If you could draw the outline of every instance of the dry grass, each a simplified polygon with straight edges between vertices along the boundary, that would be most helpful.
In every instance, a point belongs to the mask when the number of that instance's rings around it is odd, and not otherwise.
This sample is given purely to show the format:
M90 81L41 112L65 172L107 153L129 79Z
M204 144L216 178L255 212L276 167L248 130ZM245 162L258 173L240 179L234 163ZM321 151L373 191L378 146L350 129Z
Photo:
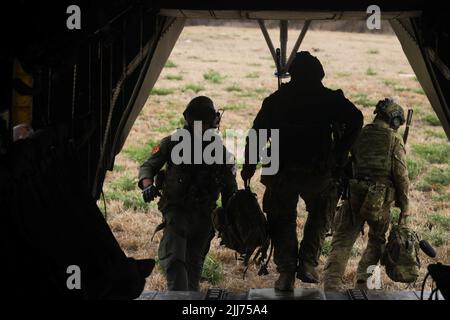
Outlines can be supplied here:
M221 128L245 129L250 127L264 97L276 89L276 80L273 75L274 65L259 29L227 27L186 27L170 56L171 64L164 69L156 85L166 95L151 95L132 129L124 148L137 147L164 137L180 123L181 113L189 100L199 94L210 96L218 106L240 106L228 108L223 117ZM414 124L411 130L407 150L411 161L420 161L422 157L412 151L411 145L430 143L448 144L442 129L429 123L426 118L428 114L434 114L426 97L420 93L420 87L395 36L318 31L309 31L301 48L310 51L322 61L326 72L325 84L332 88L342 88L347 97L359 105L365 116L366 123L373 119L371 103L385 96L394 96L402 106L416 109ZM157 256L157 247L161 234L156 235L154 241L150 241L153 230L162 217L154 204L140 210L126 209L121 201L107 199L108 222L122 247L128 255L141 258ZM411 184L411 215L413 227L421 234L426 235L428 216L437 213L444 217L450 218L449 185L432 185L431 189L420 187L433 166L449 171L449 163L430 164L425 160L424 164ZM217 286L238 292L253 287L272 287L276 276L274 264L270 265L270 275L259 278L251 267L246 278L242 279L243 266L234 259L234 253L219 246L219 241L214 239L209 253L222 263L226 277ZM136 177L139 164L123 152L116 158L117 171L109 172L106 179L105 190L110 190L112 182L124 176ZM357 264L367 239L367 235L358 239L345 276L346 284L351 285ZM165 282L163 274L157 267L147 281L146 290L164 290ZM450 244L438 247L439 260L450 264ZM305 216L304 204L300 202L298 208L298 232L301 237ZM405 285L393 283L384 275L384 289L406 289ZM209 81L203 76L212 70L221 75L221 81ZM264 189L262 185L255 181L254 188L261 200ZM426 266L431 260L422 256L421 280L424 275ZM442 226L434 226L434 230L448 236L449 230ZM295 286L314 287L297 281ZM277 39L277 32L270 29L273 39ZM327 257L321 257L321 271ZM185 88L201 88L198 93ZM202 289L211 285L206 282L202 282ZM241 90L229 90L230 86ZM174 74L178 75L176 79L170 78Z

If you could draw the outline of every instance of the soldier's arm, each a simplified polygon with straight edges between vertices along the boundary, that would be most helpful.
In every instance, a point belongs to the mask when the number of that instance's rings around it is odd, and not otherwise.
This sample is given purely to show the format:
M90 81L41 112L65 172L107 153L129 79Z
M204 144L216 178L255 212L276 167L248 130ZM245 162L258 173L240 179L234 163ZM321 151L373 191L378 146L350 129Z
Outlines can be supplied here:
M407 171L406 153L403 141L400 136L396 136L394 148L393 152L392 167L392 174L395 191L395 200L396 206L400 208L401 212L405 214L408 212L408 205L409 203L408 198L409 186L408 169Z
M225 149L226 160L228 160L224 168L225 169L224 176L224 181L222 189L221 188L222 205L224 208L228 201L231 196L236 192L238 188L236 180L236 165L234 160L234 156Z
M160 143L153 148L151 156L140 166L139 171L138 180L139 178L138 186L142 189L146 187L146 184L152 184L155 176L161 169L164 165L170 158L170 148L171 140L170 142L170 136L161 140Z
M224 180L224 184L222 190L221 189L222 206L225 207L228 201L233 194L237 191L238 187L236 181L236 167L233 163L233 165L227 165Z
M272 119L270 115L271 111L271 105L269 101L270 98L266 98L263 103L261 108L254 119L252 129L256 130L256 142L257 142L256 146L252 146L253 148L258 146L258 150L251 150L252 152L256 152L257 158L259 162L259 155L260 153L259 146L264 146L268 141L259 141L259 137L258 132L259 129L269 129L270 127L269 121ZM252 167L256 168L256 164L250 164L250 150L249 139L248 135L246 139L245 154L245 164ZM267 139L270 137L267 135Z
M336 110L337 112L334 120L339 123L343 126L342 138L337 143L335 149L337 156L343 156L347 155L360 133L363 125L363 116L360 110L350 101L343 95L342 90L338 93L340 96L340 102L338 107Z

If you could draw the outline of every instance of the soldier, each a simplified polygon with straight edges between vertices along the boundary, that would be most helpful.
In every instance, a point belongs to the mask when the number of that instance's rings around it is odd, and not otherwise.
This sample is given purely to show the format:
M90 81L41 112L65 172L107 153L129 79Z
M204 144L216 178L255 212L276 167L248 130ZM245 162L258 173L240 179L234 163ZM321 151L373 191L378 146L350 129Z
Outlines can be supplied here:
M308 52L298 52L288 71L291 76L291 81L265 99L253 123L253 129L279 129L279 171L274 175L263 175L261 181L266 187L263 200L263 208L267 215L269 226L274 247L274 260L277 265L277 270L280 274L274 288L281 291L293 291L296 271L298 279L308 283L319 283L319 277L316 270L322 245L337 203L337 191L333 174L336 168L343 166L351 146L361 129L363 118L361 112L346 98L341 90L332 90L323 86L322 81L325 75L323 68L319 60ZM297 205L299 195L305 202L308 215L304 228L304 235L299 249L296 229ZM255 173L256 165L249 163L249 143L247 142L245 163L241 175L244 181L248 181ZM341 127L340 134L333 137L333 130L337 127ZM267 141L259 141L259 145L265 145Z
M220 193L224 205L237 189L235 177L236 171L234 162L227 161L231 156L220 141L223 150L224 158L221 163L206 164L203 160L198 164L192 160L194 156L194 148L190 146L191 150L188 163L175 164L172 154L172 150L179 142L173 140L172 135L164 138L153 150L150 158L140 167L139 176L139 187L144 189L143 194L145 202L152 201L159 192L157 187L153 184L158 173L166 165L161 189L162 193L158 206L163 215L164 232L159 247L158 253L161 266L166 273L168 290L189 291L197 291L205 257L209 250L210 242L214 235L211 218L211 214L215 207ZM198 138L194 128L194 122L201 121L202 133L209 129L217 128L221 116L215 109L212 100L204 96L200 96L193 99L188 105L183 114L186 121L185 128L193 139ZM208 145L202 141L202 151Z
M368 267L377 264L381 257L386 241L385 235L388 230L391 218L390 210L393 203L401 209L400 220L404 220L408 213L408 189L409 183L405 155L404 143L397 130L405 121L403 109L390 98L379 101L374 112L376 116L373 123L366 125L363 129L360 136L351 151L353 161L353 175L354 179L350 179L350 192L349 199L345 201L335 220L336 229L332 241L332 250L328 258L325 268L324 290L339 290L342 284L342 279L352 247L358 236L359 232L363 230L366 221L369 226L369 237L367 246L357 268L357 286L364 287L368 278Z

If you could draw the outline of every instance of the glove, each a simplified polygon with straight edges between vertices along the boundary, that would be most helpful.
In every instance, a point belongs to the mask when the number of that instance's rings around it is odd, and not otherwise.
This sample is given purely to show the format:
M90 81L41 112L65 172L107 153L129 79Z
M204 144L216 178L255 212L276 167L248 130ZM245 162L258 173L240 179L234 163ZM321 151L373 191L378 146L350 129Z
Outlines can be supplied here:
M142 192L144 202L148 203L152 201L158 196L160 196L160 193L154 185L152 184L145 188Z

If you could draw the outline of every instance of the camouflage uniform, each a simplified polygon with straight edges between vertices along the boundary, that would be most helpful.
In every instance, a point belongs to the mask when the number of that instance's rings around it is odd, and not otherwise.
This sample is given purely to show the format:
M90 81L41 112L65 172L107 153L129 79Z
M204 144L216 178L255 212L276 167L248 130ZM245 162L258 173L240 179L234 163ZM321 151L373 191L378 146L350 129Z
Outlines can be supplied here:
M364 127L360 136L352 149L354 179L350 179L350 198L345 202L336 216L335 222L336 228L332 241L332 249L325 267L325 278L324 286L326 290L338 290L342 285L342 279L353 245L364 226L365 221L369 226L369 237L367 246L357 268L357 283L365 283L368 277L367 268L371 265L376 265L380 259L386 242L385 235L389 228L391 217L390 209L394 202L405 213L408 209L408 188L409 184L404 145L402 138L395 130L391 129L388 123L383 120L376 118L374 122Z
M334 212L337 200L336 184L333 175L333 170L348 153L362 126L362 114L344 95L341 90L331 90L323 86L321 81L302 81L292 78L290 82L284 85L277 91L265 99L253 123L253 129L279 129L280 168L277 174L270 176L262 176L261 181L266 187L263 200L263 209L267 214L271 236L274 246L274 260L281 278L284 274L294 274L297 268L299 258L299 268L315 272L323 241L330 224L330 219ZM305 202L308 215L304 228L304 235L299 249L296 229L297 205L299 195ZM341 135L333 141L332 129L335 124L342 125ZM252 164L248 164L248 146L247 144L245 170L251 171ZM279 290L291 290L287 287ZM266 141L259 141L260 146ZM279 288L277 282L274 287Z
M140 184L144 178L153 179L160 170L166 165L162 193L158 206L163 215L165 226L163 236L160 243L158 252L160 264L166 274L168 289L182 291L194 291L198 290L204 260L209 250L210 242L214 235L211 218L211 214L216 205L216 201L221 193L224 204L237 188L235 177L235 164L183 164L175 165L171 160L171 152L176 143L169 137L163 138L159 145L155 147L151 156L140 168L139 175ZM230 156L224 147L224 155Z

